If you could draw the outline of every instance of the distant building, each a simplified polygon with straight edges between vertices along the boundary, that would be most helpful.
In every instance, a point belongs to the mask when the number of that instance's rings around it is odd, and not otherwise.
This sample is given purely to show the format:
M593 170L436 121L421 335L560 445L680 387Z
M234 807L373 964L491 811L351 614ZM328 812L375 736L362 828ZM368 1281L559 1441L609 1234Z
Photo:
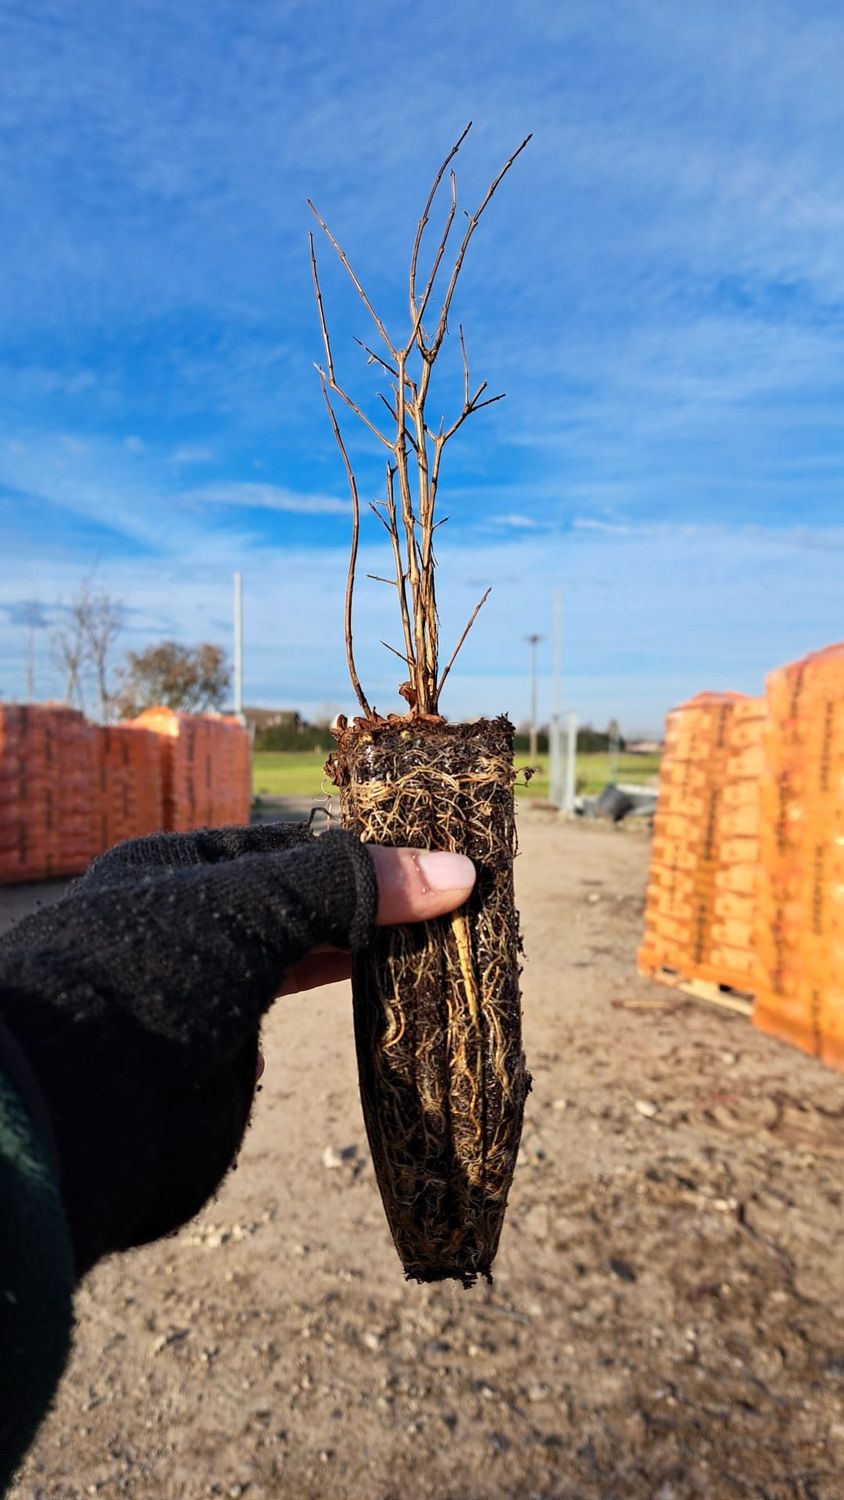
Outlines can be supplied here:
M300 734L304 728L304 722L298 711L286 709L251 707L244 707L243 716L247 726L251 732L277 727L281 727Z
M662 742L657 740L641 739L642 740L627 741L625 748L627 753L638 754L659 754L663 752L664 747Z

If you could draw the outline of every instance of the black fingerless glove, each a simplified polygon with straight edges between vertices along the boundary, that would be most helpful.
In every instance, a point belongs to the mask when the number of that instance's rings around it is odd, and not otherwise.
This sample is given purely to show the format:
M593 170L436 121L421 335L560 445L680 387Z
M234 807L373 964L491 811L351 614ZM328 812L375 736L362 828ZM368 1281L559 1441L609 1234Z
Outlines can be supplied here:
M56 905L19 923L0 943L0 1017L20 1047L43 1097L57 1150L60 1187L70 1226L78 1276L108 1252L143 1243L178 1227L200 1209L233 1161L248 1120L253 1096L260 1021L281 987L286 971L319 944L354 950L366 942L376 915L377 895L374 867L366 850L353 836L336 830L314 839L305 826L261 825L133 840L102 856Z

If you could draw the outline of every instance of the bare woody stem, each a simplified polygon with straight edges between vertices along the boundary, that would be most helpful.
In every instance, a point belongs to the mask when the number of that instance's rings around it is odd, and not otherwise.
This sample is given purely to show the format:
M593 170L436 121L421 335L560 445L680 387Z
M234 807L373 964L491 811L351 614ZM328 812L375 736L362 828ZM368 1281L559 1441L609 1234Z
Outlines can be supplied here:
M416 295L416 284L418 260L425 229L433 202L445 172L471 129L471 120L444 160L435 177L418 224L411 257L409 283L409 301L412 326L408 349L412 346L417 336L446 246L456 211L456 181L453 171L450 175L451 201L448 217L424 292L421 303L417 306Z
M371 505L390 536L405 652L387 647L409 666L410 682L400 688L415 715L436 715L443 687L459 652L488 594L488 589L473 612L442 675L438 677L439 632L435 590L434 532L441 523L434 517L444 448L472 414L502 399L502 395L486 396L486 380L472 392L463 326L459 327L463 369L463 404L456 417L432 431L425 417L433 369L447 333L450 308L468 247L480 219L505 175L531 139L526 137L491 182L476 211L469 216L447 280L432 339L426 337L423 321L447 250L457 211L456 178L450 166L472 126L470 121L437 171L420 216L411 252L408 290L410 329L406 342L397 347L363 288L344 250L309 199L307 203L333 248L387 349L384 356L357 339L368 359L391 378L393 400L379 396L391 418L392 432L383 432L337 380L323 301L313 237L309 236L313 282L326 366L317 366L326 405L352 494L353 534L346 597L345 635L350 675L365 716L372 717L356 671L352 646L352 603L359 534L359 505L357 484L328 393L332 391L391 453L386 468L386 500ZM421 296L418 291L419 261L430 213L447 172L450 204Z
M463 632L460 637L450 660L443 673L437 686L437 696L441 693L448 675L475 620L491 591L489 586L475 608Z
M421 713L436 712L436 664L431 672L431 627L436 625L435 614L432 620L431 609L425 607L426 590L417 532L417 516L413 506L406 431L405 351L398 354L398 378L396 386L396 441L395 456L406 548L407 570L413 607L414 665L414 685L417 711ZM420 505L418 519L424 539L426 519L424 509ZM420 481L423 470L423 460L417 448L416 459Z
M468 246L481 217L501 182L532 137L530 133L520 144L493 180L474 215L469 217L466 230L455 260L451 276L442 304L437 331L432 349L438 351L446 334L449 313L454 293Z
M353 597L359 538L360 507L356 480L349 460L340 429L329 398L325 380L322 380L322 391L327 411L347 475L352 503L352 535L345 598L345 616L344 627L348 669L356 695L366 717L371 717L371 709L361 686L354 658L352 626Z
M415 676L415 658L413 646L413 638L408 607L406 588L406 575L403 571L394 492L395 469L388 463L386 474L386 507L395 568L395 584L398 593L404 639L409 665Z

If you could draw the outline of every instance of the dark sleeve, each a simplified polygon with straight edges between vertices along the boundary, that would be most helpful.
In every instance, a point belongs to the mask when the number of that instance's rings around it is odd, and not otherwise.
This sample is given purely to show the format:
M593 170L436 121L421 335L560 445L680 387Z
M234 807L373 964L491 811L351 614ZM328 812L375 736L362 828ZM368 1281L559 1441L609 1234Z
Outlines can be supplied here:
M54 1396L70 1351L74 1280L72 1246L65 1213L42 1142L22 1100L4 1070L0 1052L0 1495L4 1495Z
M377 894L373 862L356 838L338 831L315 838L260 827L135 841L101 857L59 903L13 928L0 945L0 1013L26 1055L44 1096L58 1145L61 1180L79 1274L105 1253L151 1239L176 1227L199 1210L231 1163L246 1125L252 1103L259 1025L289 969L318 944L350 949L364 945L374 922Z
M251 853L278 853L312 841L313 835L308 822L276 823L203 829L188 834L158 833L121 843L97 858L70 891L74 894L83 882L86 887L112 881L118 873L164 866L172 868L187 868L235 859Z

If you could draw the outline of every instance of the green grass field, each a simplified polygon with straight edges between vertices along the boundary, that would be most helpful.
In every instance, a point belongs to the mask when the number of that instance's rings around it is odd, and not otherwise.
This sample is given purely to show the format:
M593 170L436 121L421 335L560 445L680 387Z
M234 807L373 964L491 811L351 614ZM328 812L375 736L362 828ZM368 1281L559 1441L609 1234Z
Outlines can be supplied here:
M257 796L317 796L332 788L324 779L323 766L328 753L328 748L321 752L257 752L253 758L253 794ZM577 773L579 791L589 794L598 793L609 780L609 756L604 753L578 756ZM623 755L619 758L618 781L640 784L649 782L658 774L659 755ZM538 756L536 763L538 770L526 786L522 776L517 783L517 795L541 799L548 797L548 756ZM531 763L526 755L516 757L516 767L526 767Z

